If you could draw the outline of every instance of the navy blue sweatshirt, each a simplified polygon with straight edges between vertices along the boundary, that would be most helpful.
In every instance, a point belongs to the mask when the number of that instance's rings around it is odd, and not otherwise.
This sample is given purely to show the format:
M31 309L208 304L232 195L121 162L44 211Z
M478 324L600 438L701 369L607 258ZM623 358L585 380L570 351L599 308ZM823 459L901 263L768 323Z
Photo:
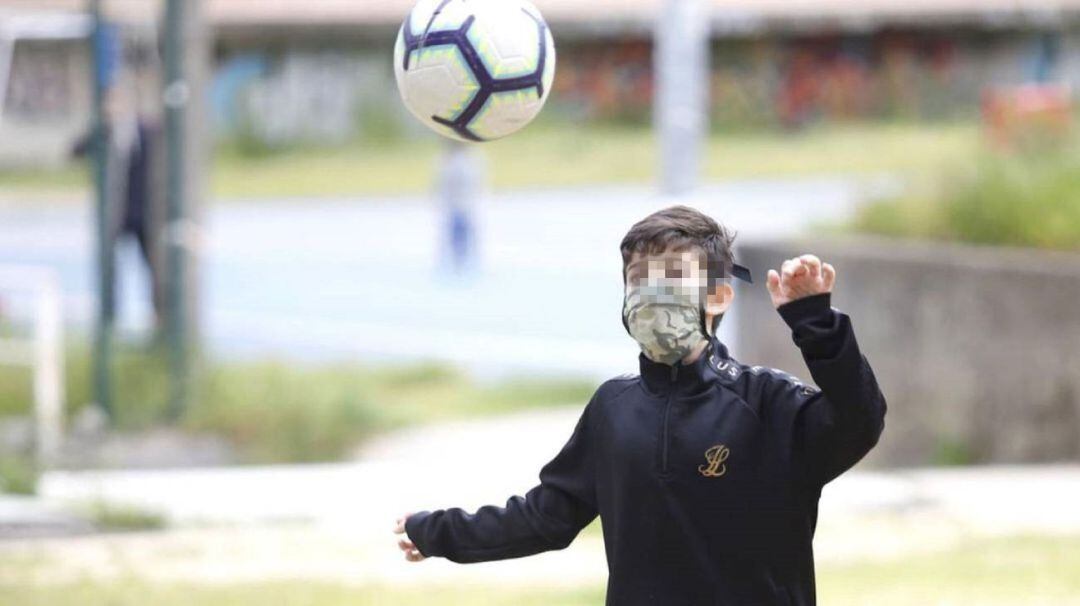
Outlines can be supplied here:
M856 463L876 444L883 429L886 403L866 358L861 354L848 316L831 307L828 293L795 301L779 307L818 387L807 386L784 372L738 363L714 337L705 353L690 365L664 365L639 355L640 373L603 382L585 408L568 443L539 473L540 482L523 496L512 496L503 507L487 505L470 514L459 508L419 512L406 519L406 533L422 554L464 563L514 558L566 547L598 514L601 518L609 571L606 604L619 606L810 605L816 603L812 545L821 487Z

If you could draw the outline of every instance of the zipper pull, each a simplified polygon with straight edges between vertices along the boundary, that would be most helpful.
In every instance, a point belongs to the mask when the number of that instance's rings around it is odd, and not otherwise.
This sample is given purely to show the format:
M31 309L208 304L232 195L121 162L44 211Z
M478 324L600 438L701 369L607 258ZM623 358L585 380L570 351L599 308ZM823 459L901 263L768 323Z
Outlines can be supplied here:
M670 379L672 383L676 382L678 373L678 361L675 365L674 363L671 368L671 372Z

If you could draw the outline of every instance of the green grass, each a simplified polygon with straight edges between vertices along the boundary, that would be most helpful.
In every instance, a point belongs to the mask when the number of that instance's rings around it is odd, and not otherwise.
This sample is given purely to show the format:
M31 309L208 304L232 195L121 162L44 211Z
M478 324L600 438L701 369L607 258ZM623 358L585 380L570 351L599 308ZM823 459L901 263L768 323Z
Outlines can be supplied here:
M911 555L889 560L823 565L818 568L818 602L830 606L872 605L876 606L945 605L1014 606L1033 605L1074 606L1080 603L1080 537L1012 537L968 542L954 549L928 554ZM440 586L374 585L355 587L307 581L201 585L152 583L138 578L111 582L89 580L55 585L32 585L24 579L40 575L26 574L48 562L0 558L0 589L6 603L28 606L132 606L151 603L160 606L199 604L205 606L274 605L305 606L405 606L437 603L441 606L596 606L604 603L603 586L574 589L510 589L481 586Z
M940 604L1002 606L1033 604L1064 606L1080 604L1080 537L1015 537L970 542L952 550L893 561L856 563L823 567L818 576L820 603L832 605L872 604L876 606L898 606Z
M36 493L37 483L39 472L38 467L29 455L25 453L0 453L0 493L31 495Z
M885 172L922 173L934 170L950 159L974 153L978 147L978 131L971 123L925 125L907 124L858 124L821 127L794 134L776 132L716 134L709 138L703 174L709 180ZM219 154L214 173L214 192L221 197L304 196L416 192L431 191L440 144L435 140L388 143L376 148L356 144L338 148L297 150L255 157L226 149ZM650 183L656 179L655 136L649 128L617 126L576 127L543 125L502 140L480 146L494 189L569 186L614 183Z
M979 133L975 123L866 123L823 125L795 133L772 131L714 133L709 139L702 172L707 180L885 172L909 174L928 173L956 158L969 157L979 148ZM442 142L433 136L419 139L384 138L376 142L357 142L335 147L303 147L280 151L253 151L241 142L219 146L212 163L211 186L216 198L307 197L431 192ZM578 186L582 185L650 183L656 179L656 146L653 131L645 126L617 125L579 125L550 122L537 124L509 138L478 146L487 163L491 185L496 189ZM69 168L55 173L0 173L0 190L77 188L86 182L84 169Z
M715 135L710 140L704 174L711 179L782 177L822 175L892 173L913 177L934 174L957 158L970 157L981 149L981 141L978 125L970 122L950 123L856 123L816 127L792 134L769 132L755 134Z
M166 527L167 521L164 516L156 512L134 507L103 502L93 502L86 507L85 518L101 531L137 531L158 530Z
M221 365L207 372L204 395L185 421L191 429L222 434L238 445L249 459L259 462L335 460L370 435L407 426L554 405L584 405L596 386L587 381L508 379L493 385L478 385L450 367L432 364L380 369L353 365L306 367L277 362Z
M89 188L89 172L85 165L80 163L73 163L69 165L52 169L36 169L30 170L4 169L0 170L0 190L4 190L8 194L47 194L71 192Z
M381 367L356 364L312 365L276 361L206 362L197 376L194 403L178 423L191 431L225 436L236 447L246 463L337 461L371 435L406 426L555 405L585 405L596 385L586 380L509 378L492 384L478 384L453 367L435 364ZM116 352L112 371L115 382L115 427L122 431L138 431L167 421L167 364L162 352L153 347L126 346ZM0 415L27 414L32 405L28 371L0 367ZM84 349L70 350L66 363L66 392L71 413L91 400L91 358ZM18 486L27 485L21 466L0 464L0 473L15 480Z

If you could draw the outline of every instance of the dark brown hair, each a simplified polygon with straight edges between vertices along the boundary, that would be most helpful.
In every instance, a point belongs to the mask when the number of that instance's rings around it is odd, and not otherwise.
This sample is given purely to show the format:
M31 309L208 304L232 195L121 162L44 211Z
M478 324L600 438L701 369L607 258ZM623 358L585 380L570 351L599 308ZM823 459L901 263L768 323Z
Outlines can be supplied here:
M623 263L623 277L625 282L628 266L634 253L645 254L660 254L666 251L680 251L696 248L706 255L708 281L710 289L721 281L730 269L733 262L732 246L736 235L713 219L697 210L686 206L678 205L655 212L633 225L620 244Z

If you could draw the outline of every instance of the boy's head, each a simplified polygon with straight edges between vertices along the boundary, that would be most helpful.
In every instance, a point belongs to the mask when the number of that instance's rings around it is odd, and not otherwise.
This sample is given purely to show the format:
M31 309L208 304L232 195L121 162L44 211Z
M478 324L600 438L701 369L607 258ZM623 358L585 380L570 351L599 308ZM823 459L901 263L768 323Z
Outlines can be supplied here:
M675 206L654 213L633 225L620 244L626 296L623 311L623 319L628 331L641 345L644 353L653 360L670 364L681 358L716 330L722 316L733 300L734 292L727 278L735 273L748 280L746 270L734 264L732 249L734 234L703 213L685 206Z

